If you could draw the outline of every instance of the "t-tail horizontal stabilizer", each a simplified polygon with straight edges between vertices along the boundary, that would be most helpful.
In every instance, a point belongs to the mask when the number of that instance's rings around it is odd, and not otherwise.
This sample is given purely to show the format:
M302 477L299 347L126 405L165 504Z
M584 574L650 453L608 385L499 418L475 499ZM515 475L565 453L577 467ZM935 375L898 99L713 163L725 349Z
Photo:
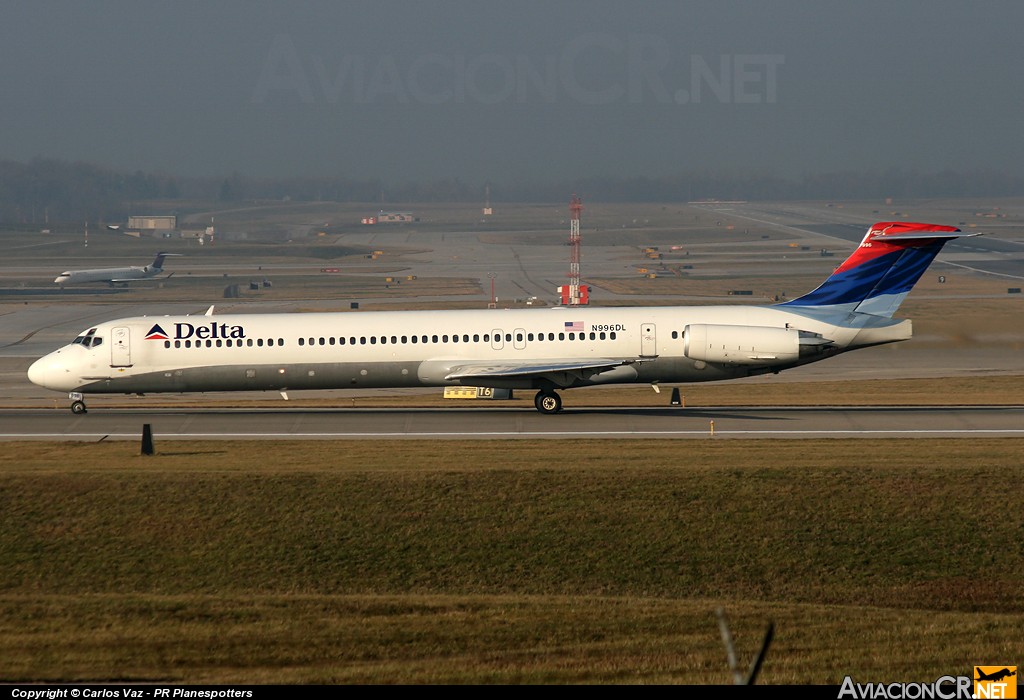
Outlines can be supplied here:
M162 252L158 252L152 264L143 269L147 272L157 272L162 270L165 258L172 256L181 256L181 254Z
M807 307L869 314L891 318L905 297L920 278L946 242L959 237L981 235L962 233L959 228L925 223L897 222L881 222L871 226L857 250L823 283L814 291L779 306Z

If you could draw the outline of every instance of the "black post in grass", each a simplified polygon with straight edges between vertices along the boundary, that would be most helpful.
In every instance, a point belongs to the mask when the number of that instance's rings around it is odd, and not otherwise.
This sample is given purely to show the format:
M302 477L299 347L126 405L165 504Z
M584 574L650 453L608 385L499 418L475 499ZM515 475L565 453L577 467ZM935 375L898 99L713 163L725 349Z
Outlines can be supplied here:
M675 406L680 406L681 404L680 392L678 387L674 387L671 396L670 405Z
M141 444L141 455L154 455L154 447L152 433L150 424L144 424L143 428Z

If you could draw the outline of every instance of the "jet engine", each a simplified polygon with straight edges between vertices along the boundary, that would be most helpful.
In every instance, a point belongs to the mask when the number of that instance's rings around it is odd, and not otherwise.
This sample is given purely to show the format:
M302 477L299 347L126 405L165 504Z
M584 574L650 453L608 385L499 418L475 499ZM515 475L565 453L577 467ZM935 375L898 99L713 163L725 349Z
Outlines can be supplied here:
M688 358L705 362L750 365L779 365L791 363L803 357L821 352L832 343L819 334L792 328L705 324L692 324L686 326L683 333L684 353Z

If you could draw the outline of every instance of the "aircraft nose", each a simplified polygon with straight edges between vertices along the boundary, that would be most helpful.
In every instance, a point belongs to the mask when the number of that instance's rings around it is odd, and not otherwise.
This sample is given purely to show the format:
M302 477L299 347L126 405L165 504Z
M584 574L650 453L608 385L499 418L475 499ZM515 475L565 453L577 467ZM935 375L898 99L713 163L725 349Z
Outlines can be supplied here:
M55 390L71 390L76 383L66 363L59 358L57 353L52 353L32 363L27 372L29 381L38 386Z
M48 380L51 373L52 364L48 355L32 363L27 372L29 381L38 386L48 388Z

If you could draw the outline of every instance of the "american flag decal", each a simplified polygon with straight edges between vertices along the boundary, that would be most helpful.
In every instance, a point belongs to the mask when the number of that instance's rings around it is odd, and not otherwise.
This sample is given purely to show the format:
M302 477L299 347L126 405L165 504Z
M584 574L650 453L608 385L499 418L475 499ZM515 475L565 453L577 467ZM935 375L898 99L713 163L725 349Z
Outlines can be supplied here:
M155 324L149 331L144 338L148 340L154 339L159 340L168 340L169 338L165 331L161 328L159 324Z
M582 322L564 322L564 331L584 331L584 326Z

